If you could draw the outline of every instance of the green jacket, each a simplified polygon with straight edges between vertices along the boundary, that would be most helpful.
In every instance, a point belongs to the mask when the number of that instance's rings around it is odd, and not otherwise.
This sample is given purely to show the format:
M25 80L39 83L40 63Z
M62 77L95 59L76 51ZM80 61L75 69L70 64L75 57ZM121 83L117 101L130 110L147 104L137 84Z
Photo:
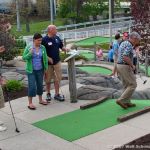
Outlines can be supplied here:
M30 49L33 47L29 46L26 46L26 47L23 54L23 60L27 61L26 62L26 72L31 73L33 72L32 57L32 53L31 55ZM48 59L45 47L42 45L41 44L42 49L43 63L44 71L48 69Z

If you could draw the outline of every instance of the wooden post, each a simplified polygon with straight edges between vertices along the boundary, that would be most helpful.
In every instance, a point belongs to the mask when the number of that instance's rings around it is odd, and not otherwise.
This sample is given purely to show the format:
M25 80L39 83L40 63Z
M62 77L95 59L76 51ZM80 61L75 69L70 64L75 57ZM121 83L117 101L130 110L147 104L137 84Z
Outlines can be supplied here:
M77 101L77 96L76 81L76 77L75 62L75 57L74 57L68 60L68 70L69 84L70 98L70 102L72 103L76 103Z
M145 53L145 75L148 76L148 50L146 50Z
M94 60L96 61L97 60L96 53L96 42L94 42Z

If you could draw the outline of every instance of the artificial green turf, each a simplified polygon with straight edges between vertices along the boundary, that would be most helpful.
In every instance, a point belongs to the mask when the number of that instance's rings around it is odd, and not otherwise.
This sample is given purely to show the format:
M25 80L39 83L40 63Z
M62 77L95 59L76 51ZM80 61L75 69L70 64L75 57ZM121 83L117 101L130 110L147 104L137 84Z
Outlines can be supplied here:
M141 69L144 71L145 71L145 65L140 64L142 65L139 66L140 68ZM148 67L148 76L150 76L150 67Z
M95 56L94 58L94 53L92 52L80 52L80 56L81 55L85 57L89 60L94 60Z
M110 42L110 38L108 37L101 37L97 36L99 37L86 38L88 39L81 40L77 42L75 42L75 45L80 46L90 46L94 45L95 41L97 43L95 44L109 43Z
M33 125L48 132L60 137L64 139L69 141L73 141L85 136L86 136L110 127L119 123L117 120L117 118L130 112L139 110L147 106L149 106L149 100L133 100L133 102L138 106L125 110L123 109L117 105L116 104L114 100L107 100L107 101L96 106L85 110L77 110L67 113L51 118L34 123Z
M108 69L102 67L92 66L84 66L80 67L77 67L83 71L85 71L89 73L99 73L105 75L111 74L112 71Z

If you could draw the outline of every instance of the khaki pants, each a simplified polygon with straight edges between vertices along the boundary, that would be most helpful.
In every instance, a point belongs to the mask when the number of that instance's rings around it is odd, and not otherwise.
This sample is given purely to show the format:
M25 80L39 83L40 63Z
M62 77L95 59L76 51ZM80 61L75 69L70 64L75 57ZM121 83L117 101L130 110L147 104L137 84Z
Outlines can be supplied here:
M3 108L4 106L4 99L3 92L1 86L0 87L0 108Z
M117 64L117 70L121 79L123 84L124 90L122 94L118 100L122 101L124 103L129 103L130 101L130 99L137 86L136 79L136 78L132 70L129 65L127 65Z
M45 80L46 83L50 83L52 79L55 81L56 81L60 82L62 77L61 66L61 62L60 62L55 65L49 65L48 67L47 76Z

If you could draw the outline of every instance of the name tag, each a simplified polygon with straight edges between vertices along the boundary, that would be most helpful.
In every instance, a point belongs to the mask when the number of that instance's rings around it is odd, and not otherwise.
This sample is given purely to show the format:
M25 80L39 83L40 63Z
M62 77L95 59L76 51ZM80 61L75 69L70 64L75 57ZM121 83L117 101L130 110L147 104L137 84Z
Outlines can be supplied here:
M50 42L48 44L49 46L53 44L54 43Z

